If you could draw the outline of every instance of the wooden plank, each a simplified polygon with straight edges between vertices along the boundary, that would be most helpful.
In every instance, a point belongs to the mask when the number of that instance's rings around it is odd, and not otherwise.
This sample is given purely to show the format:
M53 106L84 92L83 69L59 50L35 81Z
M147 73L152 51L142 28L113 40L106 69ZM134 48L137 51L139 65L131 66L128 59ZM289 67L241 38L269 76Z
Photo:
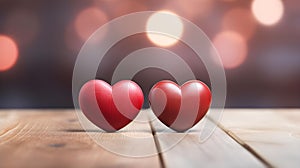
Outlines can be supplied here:
M222 123L223 127L245 145L249 147L255 152L272 165L276 167L293 167L298 168L300 164L300 109L227 109L224 113Z
M210 138L203 142L200 143L199 136L201 129L206 129L198 126L195 130L187 134L181 141L171 148L160 155L162 155L163 163L165 167L197 167L226 167L230 168L237 167L248 167L252 168L261 167L265 167L260 161L251 154L219 128L217 127L215 131ZM165 126L159 126L158 121L154 120L151 125L155 130L155 138L157 139L160 149L164 150L172 143L176 141L181 137L183 133L177 133L172 131L166 132L162 132ZM207 122L211 122L208 119Z
M124 157L110 152L96 144L82 129L77 119L75 112L71 110L59 110L55 112L52 110L2 110L0 113L0 168L17 168L21 167L36 168L74 168L113 167L161 167L158 155L140 158ZM114 143L116 147L123 148L123 150L135 150L127 147L133 144L138 148L142 148L146 150L152 150L156 152L156 147L153 138L147 142L147 146L130 141L123 136L152 136L151 128L148 123L134 123L120 133L110 133L92 132L92 134L98 135L102 141L106 141L110 143ZM126 132L126 130L131 130L131 132ZM136 130L132 131L133 126Z

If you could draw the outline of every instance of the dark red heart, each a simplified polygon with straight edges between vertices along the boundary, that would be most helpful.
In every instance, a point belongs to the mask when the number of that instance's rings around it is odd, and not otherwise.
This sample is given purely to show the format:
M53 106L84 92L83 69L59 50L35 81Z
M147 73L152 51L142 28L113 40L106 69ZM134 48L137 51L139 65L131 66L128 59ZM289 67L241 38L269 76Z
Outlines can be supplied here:
M188 130L200 121L204 117L208 110L210 106L211 100L211 93L208 87L202 82L195 80L189 81L184 84L180 87L175 83L171 81L165 80L166 81L161 81L154 85L150 91L149 96L149 100L152 109L154 113L162 123L174 130L182 132Z
M133 82L128 80L124 80L117 83L111 87L109 84L104 81L100 80L91 80L82 86L79 95L79 101L80 107L83 112L88 119L94 124L104 130L109 132L116 131L124 127L128 124L135 118L142 107L144 99L142 90L140 88L137 84Z

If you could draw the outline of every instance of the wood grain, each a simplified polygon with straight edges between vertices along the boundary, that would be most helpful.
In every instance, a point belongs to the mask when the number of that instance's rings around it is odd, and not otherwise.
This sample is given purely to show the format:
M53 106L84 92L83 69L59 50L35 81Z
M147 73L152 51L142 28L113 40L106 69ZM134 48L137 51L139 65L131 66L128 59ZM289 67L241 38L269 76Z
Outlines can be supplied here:
M140 158L124 157L108 151L95 143L82 129L77 119L75 112L71 110L40 110L2 110L0 113L0 167L3 168L45 168L74 168L113 167L161 167L158 155ZM120 150L135 150L130 148L126 148L126 146L132 146L132 142L137 146L136 142L129 140L123 136L152 136L151 129L148 123L144 124L136 124L132 124L121 133L111 133L91 132L91 134L97 135L102 141L113 142L117 148L124 148ZM144 150L156 151L156 147L153 138L150 141L148 137L146 144L148 146L143 146ZM130 127L137 129L132 132L126 132Z
M250 147L250 148L273 166L278 167L299 167L300 163L300 109L226 109L223 116L222 125L225 129L229 133L234 135L243 145Z
M73 110L0 110L0 168L53 168L71 168L118 167L238 167L263 167L267 166L282 167L300 167L300 110L296 109L226 109L220 126L208 140L202 143L198 140L199 132L204 129L199 127L187 135L180 141L174 145L169 145L183 137L181 133L170 131L162 131L165 127L156 120L156 124L145 122L134 122L117 133L104 133L93 130L83 130ZM135 158L122 156L110 151L106 148L101 147L90 138L93 137L104 145L114 147L110 150L139 155L144 150L146 156L155 153L150 157ZM149 110L141 112L137 119L145 121L148 114L151 119L155 119L152 112ZM157 151L165 148L164 152L157 155ZM134 137L134 140L127 137ZM142 142L139 138L144 139Z
M154 122L158 122L160 121L152 121L152 125L156 131L155 137L157 140L160 147L159 148L163 151L162 156L164 163L165 167L178 168L185 167L196 167L194 168L203 167L226 167L230 168L239 167L243 167L256 168L265 167L262 163L249 152L240 145L219 128L217 128L210 138L203 142L200 141L199 137L200 131L205 131L206 127L202 128L198 127L193 131L189 133L180 141L174 145L170 149L170 143L174 143L181 139L183 133L177 133L171 130L167 131L163 131L165 127ZM211 122L209 119L207 122Z

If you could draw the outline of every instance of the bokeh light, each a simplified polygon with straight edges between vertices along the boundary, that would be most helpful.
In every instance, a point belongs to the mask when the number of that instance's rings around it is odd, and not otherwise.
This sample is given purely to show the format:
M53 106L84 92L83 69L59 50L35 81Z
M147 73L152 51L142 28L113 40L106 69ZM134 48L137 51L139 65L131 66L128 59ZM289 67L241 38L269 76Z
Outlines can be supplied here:
M122 0L122 2L121 4L119 0L94 0L95 7L96 6L101 6L109 11L109 15L114 18L117 17L125 15L130 13L142 11L146 11L147 10L147 6L142 2L144 1L126 0Z
M223 30L229 30L237 32L242 35L247 39L250 39L253 35L256 29L256 22L250 10L249 9L241 8L235 8L233 9L228 11L225 15L222 22L222 26Z
M75 21L75 28L78 35L83 41L87 40L88 37L96 30L102 25L106 23L108 20L107 16L104 12L99 9L95 7L90 7L86 9L85 9L78 14Z
M38 18L36 14L30 11L26 10L16 10L11 12L5 20L4 29L4 31L8 34L12 35L19 45L27 45L31 43L34 40L38 33L39 29L39 25Z
M268 25L272 25L277 23L282 17L284 12L284 8L283 4L281 0L254 0L252 4L252 11L255 17L261 24Z
M227 107L300 107L300 46L300 0L171 0L163 1L131 0L105 0L75 1L71 3L63 1L15 1L3 0L0 7L0 108L52 108L73 107L73 102L70 96L71 92L70 81L75 60L81 48L93 32L104 24L116 18L133 12L146 11L157 11L165 10L170 11L181 17L186 18L203 30L215 45L220 54L219 63L223 62L227 72L230 93L227 100ZM209 78L203 62L197 59L195 52L183 43L168 36L160 35L153 40L145 33L141 33L128 37L115 44L105 55L105 61L102 65L105 70L97 72L97 77L109 81L114 68L122 58L134 51L145 47L154 46L170 49L176 54L181 55L195 73L196 77L209 83ZM103 37L110 34L119 35L124 32L124 27L114 28L110 27L104 32ZM184 27L181 39L186 36L192 36L192 32ZM152 85L150 79L143 81L145 87ZM136 25L143 24L145 31L149 15L143 23L136 23ZM178 26L169 26L168 31L172 31ZM140 81L146 73L151 76L151 71L141 74ZM153 79L158 77L156 73L152 73ZM135 27L128 24L126 28ZM164 42L165 38L172 42ZM211 53L211 57L217 56Z
M215 1L211 0L189 0L188 2L183 0L175 0L171 1L167 1L169 2L165 5L165 8L170 9L174 11L179 15L192 20L194 19L198 19L203 18L209 14L212 10L214 6Z
M179 38L182 36L183 32L183 24L180 18L175 14L171 12L167 11L160 11L150 16L150 17L147 22L146 29L148 38L156 45L165 47L173 45L177 42L178 42L178 39L170 37L175 36ZM161 13L167 13L162 15ZM158 34L161 33L163 34Z
M14 66L17 60L18 56L18 48L16 42L11 38L5 35L0 35L0 71L4 71L8 70Z
M213 42L216 48L220 55L222 63L225 68L230 69L235 68L239 66L245 61L247 54L248 50L246 41L243 37L243 36L236 32L232 31L224 31L220 33L216 35L216 36L213 40Z

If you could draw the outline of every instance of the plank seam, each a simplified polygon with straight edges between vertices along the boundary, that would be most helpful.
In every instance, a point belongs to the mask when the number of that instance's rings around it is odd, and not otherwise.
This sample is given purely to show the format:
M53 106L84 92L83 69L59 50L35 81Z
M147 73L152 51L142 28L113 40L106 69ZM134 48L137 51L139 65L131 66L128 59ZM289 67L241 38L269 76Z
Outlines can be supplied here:
M219 128L223 130L226 134L236 142L243 147L249 152L256 158L260 161L268 168L273 168L275 167L264 158L257 153L253 148L244 142L236 135L232 132L231 131L227 131L221 124L217 124ZM208 118L210 120L213 122L215 122L212 119Z
M159 141L156 136L156 132L150 120L149 119L150 129L151 127L151 132L153 136L155 144L158 154L159 160L161 164L161 166L162 168L166 168L163 156L161 152L162 151L160 146Z

